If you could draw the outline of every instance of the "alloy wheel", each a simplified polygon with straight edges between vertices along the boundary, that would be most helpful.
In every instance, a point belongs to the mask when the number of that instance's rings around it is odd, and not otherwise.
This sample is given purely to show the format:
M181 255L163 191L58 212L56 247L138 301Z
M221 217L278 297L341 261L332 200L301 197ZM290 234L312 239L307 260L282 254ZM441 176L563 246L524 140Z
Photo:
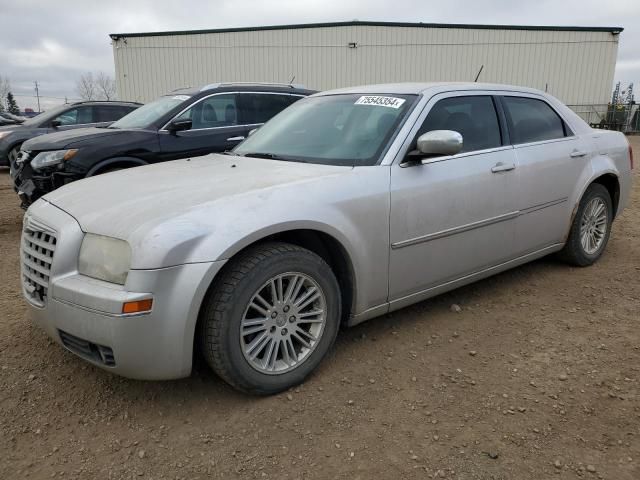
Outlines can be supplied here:
M241 324L240 341L244 357L253 368L264 374L282 374L292 370L305 361L316 347L323 333L326 322L327 306L325 294L317 282L308 275L298 272L287 272L273 277L263 284L253 295L244 313Z
M600 197L596 197L591 199L584 210L581 221L580 228L580 238L582 247L587 255L593 255L601 248L606 236L608 225L608 217L607 206L604 200Z

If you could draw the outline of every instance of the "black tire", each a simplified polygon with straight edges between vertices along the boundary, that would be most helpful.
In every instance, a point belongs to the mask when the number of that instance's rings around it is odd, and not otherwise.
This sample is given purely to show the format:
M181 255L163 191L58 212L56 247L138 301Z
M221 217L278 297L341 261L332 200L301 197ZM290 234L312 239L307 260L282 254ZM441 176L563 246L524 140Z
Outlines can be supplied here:
M326 355L336 339L341 317L341 296L338 283L331 269L324 260L313 252L295 245L278 242L269 242L252 247L231 260L209 291L200 313L198 337L200 349L208 364L218 376L237 389L250 394L267 395L283 391L302 382L319 364ZM326 300L326 317L322 333L312 351L293 369L280 374L262 373L251 365L243 352L241 344L241 321L254 295L270 279L288 272L299 272L313 279L321 289Z
M613 204L608 190L601 184L594 183L589 186L585 192L581 200L575 215L567 241L560 254L560 258L573 265L582 267L591 265L599 259L603 253L609 240L613 218ZM595 252L589 253L586 251L582 243L580 230L585 210L592 200L597 198L601 199L605 204L607 217L606 222L606 229L603 239L601 243Z

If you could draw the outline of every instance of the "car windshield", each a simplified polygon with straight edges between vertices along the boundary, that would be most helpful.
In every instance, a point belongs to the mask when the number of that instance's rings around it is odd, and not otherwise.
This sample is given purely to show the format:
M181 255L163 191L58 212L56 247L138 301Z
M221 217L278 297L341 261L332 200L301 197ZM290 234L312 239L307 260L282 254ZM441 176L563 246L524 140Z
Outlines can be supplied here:
M238 155L313 163L350 166L375 165L384 149L397 130L398 126L414 104L417 96L413 95L385 95L339 94L305 98L295 103L270 120L233 151Z
M133 111L112 124L108 128L126 129L147 128L156 122L172 109L181 104L191 97L187 95L174 95L172 96L164 96L159 98L154 101L144 105Z

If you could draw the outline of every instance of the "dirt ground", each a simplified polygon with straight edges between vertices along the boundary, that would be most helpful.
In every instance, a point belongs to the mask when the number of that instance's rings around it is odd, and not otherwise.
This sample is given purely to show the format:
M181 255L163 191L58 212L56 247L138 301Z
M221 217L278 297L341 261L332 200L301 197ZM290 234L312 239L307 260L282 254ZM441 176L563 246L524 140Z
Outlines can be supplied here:
M123 379L91 366L55 344L31 324L20 292L18 250L22 214L5 169L0 171L0 385L0 479L29 478L107 479L134 478L202 479L207 478L354 479L446 478L455 479L493 479L602 478L615 480L640 479L640 188L635 188L631 207L615 222L612 237L604 257L593 267L578 270L547 258L342 332L330 357L306 383L295 390L265 399L238 394L200 365L189 379L170 382L142 382ZM636 155L640 157L640 137L634 137Z

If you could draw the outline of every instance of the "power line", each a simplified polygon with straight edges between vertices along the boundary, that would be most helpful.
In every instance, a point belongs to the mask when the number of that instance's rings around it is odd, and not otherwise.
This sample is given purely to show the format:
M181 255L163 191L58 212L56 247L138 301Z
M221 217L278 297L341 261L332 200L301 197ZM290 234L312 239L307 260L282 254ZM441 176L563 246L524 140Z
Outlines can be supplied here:
M82 100L79 98L61 97L51 96L42 95L38 95L39 98L49 99L66 100L71 100L75 101L78 100ZM14 94L15 97L34 98L36 98L36 95L20 94Z

